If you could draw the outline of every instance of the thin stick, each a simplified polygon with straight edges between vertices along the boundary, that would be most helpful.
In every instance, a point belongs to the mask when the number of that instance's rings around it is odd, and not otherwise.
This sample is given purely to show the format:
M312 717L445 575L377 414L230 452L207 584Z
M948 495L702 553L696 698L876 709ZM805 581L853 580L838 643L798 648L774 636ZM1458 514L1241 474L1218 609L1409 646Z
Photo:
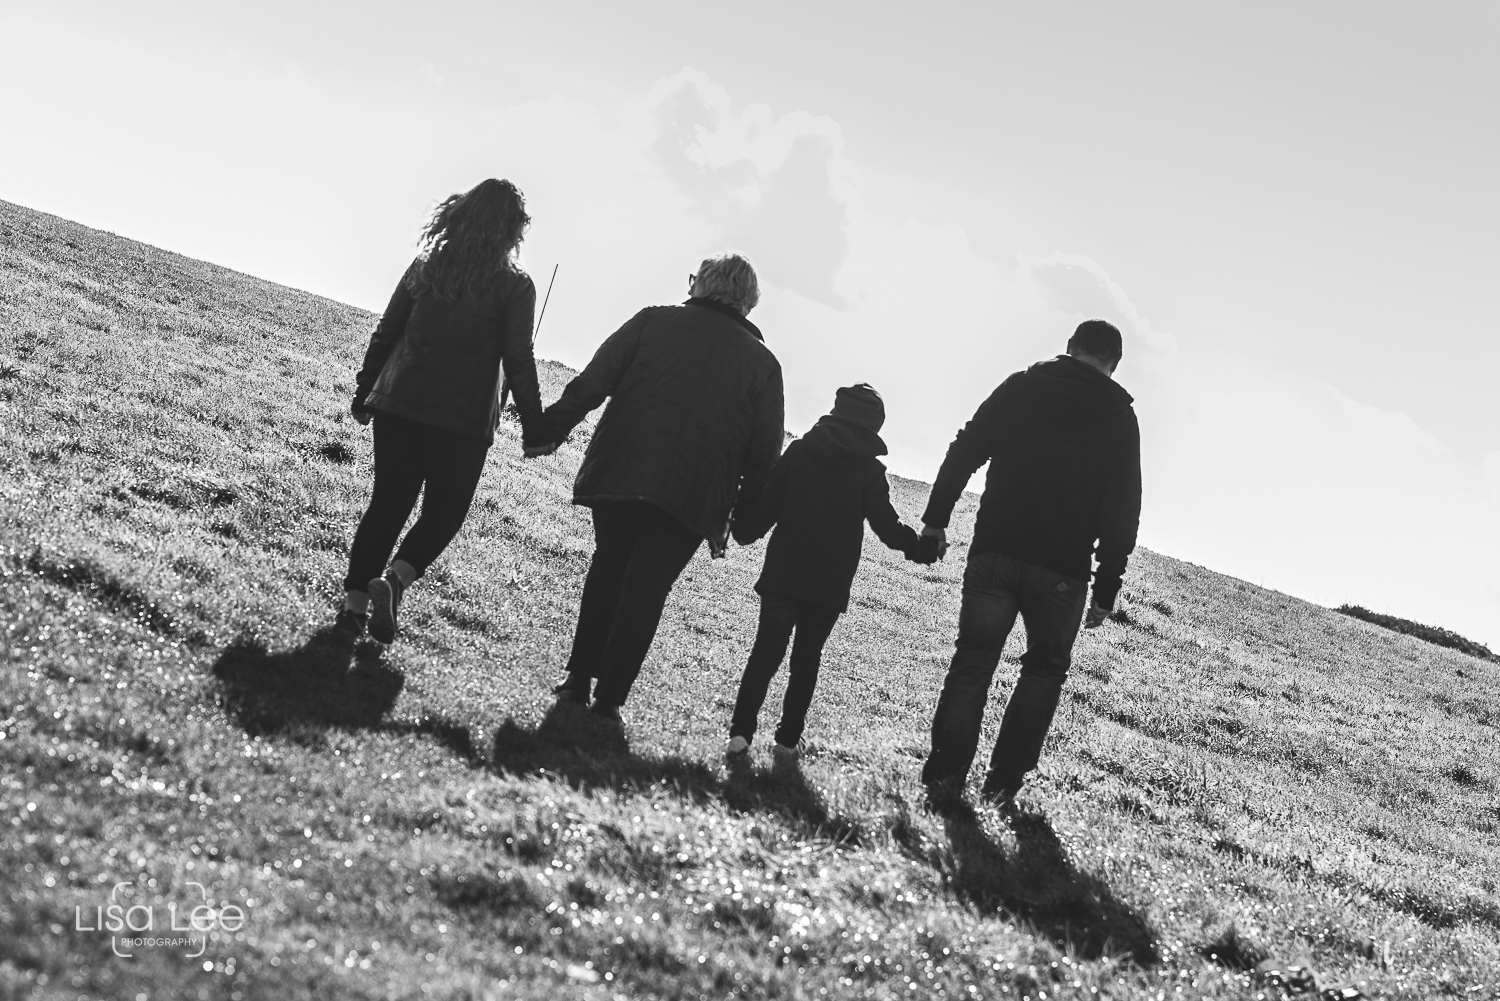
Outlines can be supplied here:
M537 322L533 332L532 341L533 348L540 329L541 324L545 316L545 312L560 263L555 264L544 300L543 306L538 316ZM501 381L501 392L499 402L499 411L502 415L508 400L509 390L508 383L503 374L502 368Z

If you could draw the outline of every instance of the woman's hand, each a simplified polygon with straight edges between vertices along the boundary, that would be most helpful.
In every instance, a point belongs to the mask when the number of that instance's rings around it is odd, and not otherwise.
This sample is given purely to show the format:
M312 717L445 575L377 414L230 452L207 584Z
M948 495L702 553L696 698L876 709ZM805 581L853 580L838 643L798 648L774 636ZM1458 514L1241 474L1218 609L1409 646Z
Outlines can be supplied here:
M546 456L552 454L558 446L556 442L540 446L527 446L523 448L523 456L526 458L534 458Z
M351 401L350 408L350 412L354 420L361 425L367 425L373 416L373 412L367 408L357 399Z

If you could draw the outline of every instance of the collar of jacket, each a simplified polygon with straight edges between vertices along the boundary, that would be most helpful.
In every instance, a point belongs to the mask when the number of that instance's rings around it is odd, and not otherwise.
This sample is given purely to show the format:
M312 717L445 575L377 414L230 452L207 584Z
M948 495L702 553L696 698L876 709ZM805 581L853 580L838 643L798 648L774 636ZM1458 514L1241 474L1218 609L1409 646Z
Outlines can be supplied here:
M757 326L750 321L735 308L716 299L705 297L690 297L682 305L703 307L716 310L734 319L742 325L758 340L764 343L764 338Z

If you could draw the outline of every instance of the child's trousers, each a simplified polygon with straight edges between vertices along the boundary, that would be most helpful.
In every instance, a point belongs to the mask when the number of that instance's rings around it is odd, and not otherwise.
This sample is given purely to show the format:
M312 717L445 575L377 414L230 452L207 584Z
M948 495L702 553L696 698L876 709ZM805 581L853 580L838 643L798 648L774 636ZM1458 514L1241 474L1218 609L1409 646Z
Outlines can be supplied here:
M765 699L770 681L777 671L791 641L789 676L780 722L775 737L778 744L790 747L800 740L816 685L823 648L840 613L818 605L775 594L764 594L761 598L761 610L756 638L741 681L729 734L751 740L757 728L758 716Z

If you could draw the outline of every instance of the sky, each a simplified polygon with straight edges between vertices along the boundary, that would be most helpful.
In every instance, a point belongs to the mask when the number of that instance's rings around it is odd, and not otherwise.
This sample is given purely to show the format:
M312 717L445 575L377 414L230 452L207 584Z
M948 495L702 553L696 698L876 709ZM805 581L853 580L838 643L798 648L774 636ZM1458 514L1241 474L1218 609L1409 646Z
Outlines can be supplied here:
M379 311L414 250L417 231L438 200L492 175L518 183L534 220L520 259L542 288L559 266L537 353L577 367L639 307L681 301L699 259L732 249L747 254L762 277L763 299L751 316L784 366L789 430L802 431L830 407L837 386L868 380L886 397L891 471L930 480L954 432L1008 373L1059 352L1076 323L1098 315L1122 326L1127 353L1115 377L1137 398L1146 491L1140 541L1154 550L1325 604L1354 603L1455 630L1500 650L1500 329L1492 299L1500 269L1500 6L1479 2L899 4L334 3L0 3L0 198Z

